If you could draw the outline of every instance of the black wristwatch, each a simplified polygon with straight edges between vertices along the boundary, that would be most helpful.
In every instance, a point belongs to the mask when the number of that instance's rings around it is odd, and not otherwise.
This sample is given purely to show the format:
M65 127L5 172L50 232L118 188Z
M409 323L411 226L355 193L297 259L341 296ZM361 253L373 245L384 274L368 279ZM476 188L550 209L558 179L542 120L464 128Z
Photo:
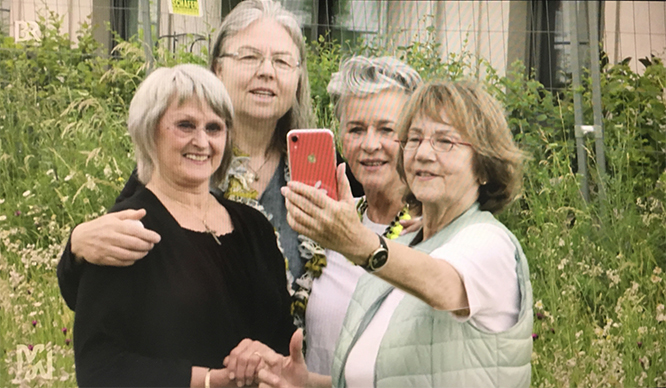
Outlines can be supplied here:
M383 237L379 235L380 246L369 256L366 264L360 266L369 273L373 273L378 271L386 265L388 261L389 256L388 247Z

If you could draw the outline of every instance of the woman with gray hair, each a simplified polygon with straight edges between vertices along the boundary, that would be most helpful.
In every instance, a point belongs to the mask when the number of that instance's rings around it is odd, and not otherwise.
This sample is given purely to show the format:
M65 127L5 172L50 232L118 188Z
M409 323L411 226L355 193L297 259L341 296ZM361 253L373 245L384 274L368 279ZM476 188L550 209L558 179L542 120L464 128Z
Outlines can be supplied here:
M74 329L74 344L77 380L80 386L192 386L205 387L241 386L246 380L235 380L234 369L224 369L223 359L246 338L259 338L275 351L286 354L293 329L283 258L272 226L261 213L250 207L210 193L209 186L218 184L224 179L231 160L232 110L231 100L222 82L212 73L198 65L181 65L171 68L156 69L139 87L129 107L128 129L135 146L139 180L143 185L132 197L117 204L110 210L111 214L126 210L146 209L143 219L121 221L159 234L163 240L132 266L118 267L82 263Z
M324 250L308 238L295 232L286 221L286 207L280 189L290 179L286 161L286 132L293 128L312 128L313 118L306 62L306 51L301 29L294 15L282 7L280 3L269 0L247 0L238 4L223 20L210 58L209 67L226 86L235 110L233 149L228 155L231 160L226 176L211 186L211 190L224 194L225 198L250 205L263 212L278 232L280 245L288 261L289 273L298 291L295 312L297 322L302 323L305 305L312 281L320 274L325 261ZM142 258L161 240L159 235L122 221L126 219L140 220L145 211L127 211L103 216L75 227L60 264L58 274L62 293L68 305L75 310L78 287L78 263L85 261L101 265L121 266L130 265ZM117 202L130 197L140 184L133 175L126 185Z
M355 176L363 187L366 196L355 199L355 206L360 219L364 225L389 239L397 238L402 230L401 221L409 220L415 211L405 204L403 197L406 186L400 179L396 167L399 150L395 128L401 109L421 81L419 74L408 65L392 57L371 58L356 56L343 62L338 73L333 75L327 89L335 103L335 112L340 124L339 136L343 155ZM314 282L306 313L307 345L306 360L309 370L324 375L330 375L335 345L342 326L342 322L357 281L364 271L333 250L326 250L327 268Z

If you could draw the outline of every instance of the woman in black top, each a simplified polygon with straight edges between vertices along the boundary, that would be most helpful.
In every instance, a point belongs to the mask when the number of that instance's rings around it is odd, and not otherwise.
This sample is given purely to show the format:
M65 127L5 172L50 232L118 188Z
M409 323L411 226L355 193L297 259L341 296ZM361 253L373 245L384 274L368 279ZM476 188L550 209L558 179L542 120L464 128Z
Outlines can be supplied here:
M197 65L181 65L173 68L156 69L140 86L130 105L128 127L135 146L139 180L146 185L131 197L113 207L111 213L128 209L145 209L147 215L140 221L145 228L157 232L162 238L145 258L128 267L110 267L83 263L77 301L74 339L77 381L82 386L237 386L233 376L223 365L224 358L245 338L260 340L276 351L286 354L293 329L284 263L272 226L261 213L247 206L216 197L209 193L209 185L224 176L230 160L229 141L232 117L231 102L224 86L214 74Z

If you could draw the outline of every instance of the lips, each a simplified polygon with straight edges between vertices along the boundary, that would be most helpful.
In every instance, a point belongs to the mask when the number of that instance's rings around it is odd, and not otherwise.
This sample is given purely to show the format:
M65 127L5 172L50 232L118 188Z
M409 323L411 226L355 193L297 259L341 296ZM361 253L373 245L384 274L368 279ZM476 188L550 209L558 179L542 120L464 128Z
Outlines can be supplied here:
M185 158L196 161L204 161L208 159L209 157L208 155L192 154L184 154Z
M426 170L416 170L415 173L416 176L424 178L429 178L438 176L438 175Z
M269 88L256 88L250 90L250 93L256 95L261 96L272 97L276 95L275 91Z
M388 162L380 160L363 160L359 162L362 165L368 167L376 167L381 166L388 163Z

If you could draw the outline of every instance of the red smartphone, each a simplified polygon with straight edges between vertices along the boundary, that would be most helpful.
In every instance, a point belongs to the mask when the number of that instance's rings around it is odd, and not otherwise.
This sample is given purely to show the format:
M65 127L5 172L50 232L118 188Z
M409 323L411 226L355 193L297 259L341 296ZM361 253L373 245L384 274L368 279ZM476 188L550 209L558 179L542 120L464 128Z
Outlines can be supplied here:
M288 152L288 161L291 175L291 179L312 186L324 189L329 197L337 200L336 158L334 136L330 130L324 129L296 129L288 132L287 136Z

